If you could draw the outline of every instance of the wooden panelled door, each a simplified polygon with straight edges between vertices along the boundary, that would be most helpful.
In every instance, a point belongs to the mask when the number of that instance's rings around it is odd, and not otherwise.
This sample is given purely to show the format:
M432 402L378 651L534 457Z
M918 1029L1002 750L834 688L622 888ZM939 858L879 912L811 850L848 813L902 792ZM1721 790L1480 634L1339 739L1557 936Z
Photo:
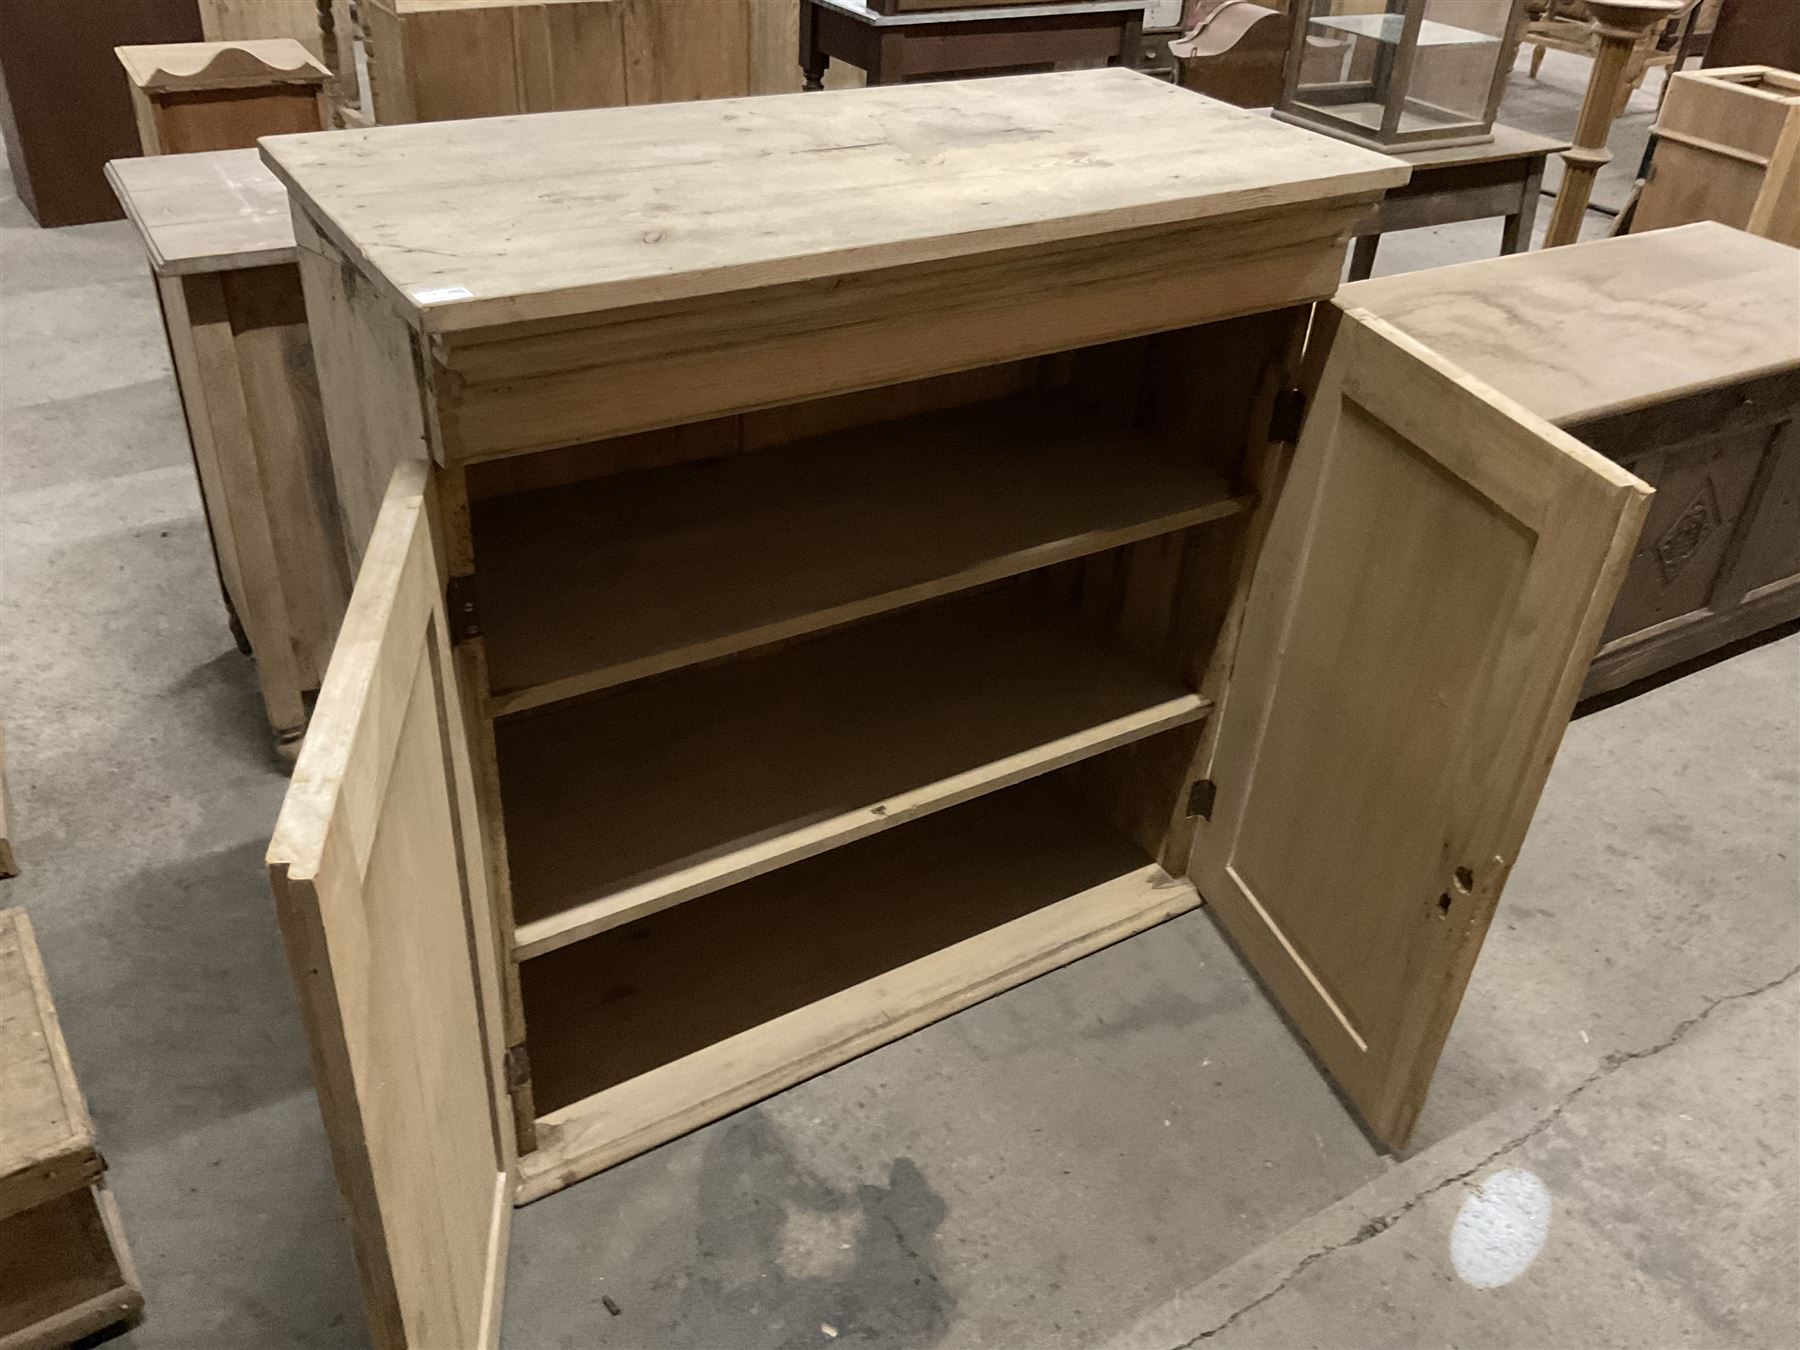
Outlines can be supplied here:
M355 1249L372 1339L383 1350L494 1346L513 1191L514 1143L500 1064L498 974L466 732L445 629L444 579L430 524L430 466L421 459L398 467L371 535L350 605L267 857L281 926L309 1035L315 1080Z
M1649 489L1636 478L1367 313L1322 306L1316 340L1328 343L1306 422L1252 585L1209 771L1215 801L1196 832L1191 874L1214 914L1381 1141L1397 1149L1408 1139L1503 884L1520 846L1647 509Z

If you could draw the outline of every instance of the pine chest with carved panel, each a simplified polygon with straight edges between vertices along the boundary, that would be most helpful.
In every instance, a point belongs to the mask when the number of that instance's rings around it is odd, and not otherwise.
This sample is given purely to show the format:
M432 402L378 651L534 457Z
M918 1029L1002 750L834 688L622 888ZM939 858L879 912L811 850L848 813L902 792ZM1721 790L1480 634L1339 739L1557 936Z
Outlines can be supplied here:
M1583 690L1584 696L1607 692L1800 617L1800 251L1711 222L1605 241L1593 247L1510 257L1352 285L1340 293L1341 302L1379 315L1620 464L1657 490L1647 521Z

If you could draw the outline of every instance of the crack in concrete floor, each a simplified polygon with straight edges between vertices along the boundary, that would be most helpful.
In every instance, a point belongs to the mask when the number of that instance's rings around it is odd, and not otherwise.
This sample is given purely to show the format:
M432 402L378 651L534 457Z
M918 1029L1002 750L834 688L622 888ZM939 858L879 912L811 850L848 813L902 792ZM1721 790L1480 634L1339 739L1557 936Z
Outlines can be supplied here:
M1769 993L1800 976L1800 964L1754 988L1721 995L1709 1001L1701 1010L1676 1025L1666 1036L1646 1048L1609 1054L1532 1125L1469 1166L1422 1189L1404 1203L1366 1223L1350 1238L1321 1247L1295 1263L1271 1288L1234 1310L1221 1321L1170 1349L1188 1350L1220 1334L1251 1312L1275 1298L1312 1266L1339 1251L1356 1247L1390 1229L1416 1207L1451 1186L1460 1184L1548 1130L1586 1092L1626 1065L1654 1057L1678 1044L1722 1006L1742 1002Z

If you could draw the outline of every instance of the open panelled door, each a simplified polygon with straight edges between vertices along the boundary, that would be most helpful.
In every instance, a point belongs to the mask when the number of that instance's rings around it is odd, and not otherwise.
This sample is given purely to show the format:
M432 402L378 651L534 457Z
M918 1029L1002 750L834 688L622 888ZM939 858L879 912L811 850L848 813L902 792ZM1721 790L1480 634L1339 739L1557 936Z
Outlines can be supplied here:
M352 599L267 857L283 936L310 1037L314 1076L352 1236L372 1338L384 1350L495 1345L515 1163L510 1112L501 1099L498 973L464 723L446 634L443 575L432 537L428 464L420 459L397 468L370 539Z
M1214 914L1380 1140L1399 1148L1409 1136L1504 882L1520 846L1642 523L1650 490L1631 475L1370 314L1322 306L1315 340L1329 343L1310 409L1252 584L1209 772L1215 801L1196 832L1191 874Z

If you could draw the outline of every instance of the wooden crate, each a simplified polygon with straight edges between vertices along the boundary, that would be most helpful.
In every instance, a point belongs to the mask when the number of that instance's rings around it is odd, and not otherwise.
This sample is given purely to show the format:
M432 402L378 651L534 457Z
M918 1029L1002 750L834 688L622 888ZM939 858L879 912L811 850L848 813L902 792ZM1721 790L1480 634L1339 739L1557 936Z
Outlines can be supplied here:
M144 1300L111 1197L100 1180L104 1167L55 1013L29 920L21 909L0 910L0 1267L0 1350L54 1350L141 1314Z
M1711 222L1607 241L1603 246L1501 259L1353 284L1340 293L1343 303L1366 309L1456 360L1464 368L1627 468L1658 491L1584 687L1584 695L1607 692L1800 616L1800 251ZM1501 313L1533 342L1514 345L1493 342L1493 316Z
M1739 66L1674 73L1655 126L1657 143L1651 171L1643 187L1630 228L1633 234L1702 220L1713 220L1800 247L1800 75L1767 66Z
M339 493L360 576L268 860L377 1345L491 1345L497 1333L510 1209L1206 901L1375 1133L1405 1141L1635 540L1649 494L1637 479L1376 317L1329 307L1351 231L1404 165L1117 69L288 138L265 148L292 195Z
M349 573L333 490L310 333L296 263L287 194L251 149L114 161L108 175L142 238L160 300L221 584L232 621L255 660L258 679L279 754L291 759L305 730L309 698L321 681L349 592Z

